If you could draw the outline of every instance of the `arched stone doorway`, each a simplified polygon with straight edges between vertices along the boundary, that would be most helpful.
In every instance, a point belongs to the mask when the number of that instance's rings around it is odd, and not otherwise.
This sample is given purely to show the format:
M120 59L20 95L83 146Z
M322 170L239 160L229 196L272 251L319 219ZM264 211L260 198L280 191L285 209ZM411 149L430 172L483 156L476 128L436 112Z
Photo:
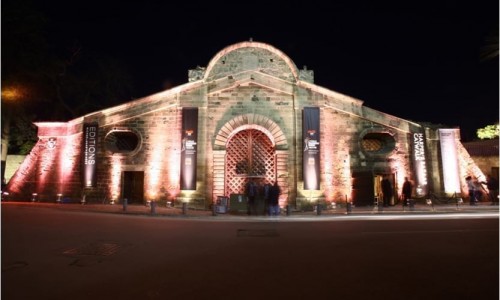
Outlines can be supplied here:
M230 138L227 144L225 162L225 195L238 194L244 194L247 183L251 180L255 181L260 187L267 183L273 184L276 179L276 161L275 148L272 142L264 132L257 129L247 129L238 132Z
M245 185L252 175L257 175L256 179L263 178L266 180L277 180L282 190L282 195L280 195L280 201L287 201L289 192L289 180L294 180L289 177L288 162L289 151L286 137L280 126L268 117L256 114L239 115L225 122L218 130L214 140L213 161L213 200L215 201L219 195L229 197L233 194L243 194ZM252 142L253 147L258 147L256 151L258 158L256 159L252 158L252 169L263 170L259 167L269 159L265 175L261 175L260 171L251 170L246 176L239 174L236 167L243 167L240 162L245 156L249 160L249 148L248 140L250 135L253 142L256 138L257 143ZM227 160L228 157L234 157L242 159ZM247 149L245 152L237 150L238 148ZM234 172L230 175L226 175L229 171ZM235 179L235 183L228 182ZM239 151L239 154L234 153L233 151ZM272 160L273 166L269 166ZM227 165L231 163L231 168ZM239 161L241 166L237 165Z

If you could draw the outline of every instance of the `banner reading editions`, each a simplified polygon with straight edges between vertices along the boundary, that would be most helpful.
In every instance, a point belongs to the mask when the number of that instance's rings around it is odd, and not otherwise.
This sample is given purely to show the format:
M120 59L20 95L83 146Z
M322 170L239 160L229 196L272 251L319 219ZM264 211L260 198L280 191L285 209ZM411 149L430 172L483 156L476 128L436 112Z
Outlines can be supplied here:
M83 187L97 187L96 159L97 153L98 123L85 123L83 126L83 147L82 151L83 159L82 157L83 167Z
M197 137L198 115L198 108L182 108L182 127L181 164L180 177L181 190L196 190L196 184L197 154Z
M304 190L320 190L320 131L320 112L318 107L305 107L303 111L303 168Z

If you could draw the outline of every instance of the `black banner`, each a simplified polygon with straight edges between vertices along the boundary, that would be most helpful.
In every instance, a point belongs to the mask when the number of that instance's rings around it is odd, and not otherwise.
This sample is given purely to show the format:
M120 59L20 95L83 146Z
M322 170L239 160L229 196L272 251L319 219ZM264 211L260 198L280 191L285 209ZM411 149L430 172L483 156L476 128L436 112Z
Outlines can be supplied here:
M96 187L97 185L96 161L97 157L97 151L98 129L98 123L85 123L83 126L83 138L82 161L83 187Z
M427 175L426 157L425 148L425 138L424 133L412 133L413 137L413 162L415 174L416 184L416 192L417 196L422 196L427 195L427 186L428 188Z
M320 190L320 121L320 112L318 107L305 107L303 111L303 168L304 190Z
M182 134L181 157L180 180L181 190L196 190L197 150L197 137L198 115L198 108L182 108Z

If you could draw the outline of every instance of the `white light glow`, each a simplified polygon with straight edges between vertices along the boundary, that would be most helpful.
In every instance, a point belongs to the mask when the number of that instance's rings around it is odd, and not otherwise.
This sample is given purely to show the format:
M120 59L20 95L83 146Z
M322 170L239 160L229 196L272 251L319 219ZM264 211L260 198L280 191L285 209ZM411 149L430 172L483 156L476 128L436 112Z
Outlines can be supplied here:
M112 156L111 159L111 167L110 171L111 183L110 187L111 193L111 200L114 201L118 201L118 200L120 196L121 174L122 170L122 164L121 160L119 156Z
M75 163L75 159L73 159L77 156L74 152L74 148L71 146L76 143L75 137L79 139L79 135L74 137L67 137L63 139L60 139L60 147L62 148L59 154L59 175L58 196L65 192L64 189L66 187L67 183L72 181L73 169Z
M458 165L457 148L456 146L455 129L439 129L439 133L441 149L441 153L444 183L445 193L449 194L454 193L460 193L460 185Z
M427 187L428 183L427 178L427 168L425 154L425 141L423 133L414 133L413 136L414 155L413 156L416 175L415 173L416 185L416 192L417 196L422 196L427 194Z

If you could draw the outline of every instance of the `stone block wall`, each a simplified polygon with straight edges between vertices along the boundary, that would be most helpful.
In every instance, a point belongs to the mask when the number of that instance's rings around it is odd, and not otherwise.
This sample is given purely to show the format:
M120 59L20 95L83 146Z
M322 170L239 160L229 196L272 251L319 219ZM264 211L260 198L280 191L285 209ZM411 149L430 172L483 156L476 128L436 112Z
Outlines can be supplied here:
M218 196L224 194L224 166L227 141L237 128L257 128L267 133L276 144L277 179L284 192L280 200L281 204L287 203L297 207L311 205L310 200L343 202L351 199L353 172L394 174L396 189L399 190L405 176L412 178L411 132L422 132L422 125L398 118L363 106L363 101L314 85L314 74L312 70L298 70L290 58L268 44L244 42L227 47L219 52L206 68L198 68L189 72L189 82L178 87L73 120L67 123L39 123L39 141L14 176L17 180L10 187L22 194L38 191L48 201L60 193L79 199L84 191L94 202L105 198L118 202L123 192L123 172L132 171L144 172L144 201L169 201L178 204L191 198L190 207L207 208ZM302 110L308 106L320 107L321 188L316 191L304 191L302 168L303 139L302 132ZM198 107L197 158L197 191L180 191L180 160L182 117L182 107ZM98 122L97 187L81 190L81 169L82 127L85 122ZM425 130L429 189L439 190L443 186L439 142L435 129ZM139 148L128 153L113 153L106 148L106 136L115 130L125 130L135 133L139 139ZM394 148L384 153L368 153L363 147L363 137L372 131L389 135Z
M181 111L176 107L150 112L146 110L142 112L137 112L138 116L116 123L111 126L104 126L99 129L99 151L98 176L100 185L98 188L100 193L105 193L107 198L118 202L121 192L121 175L123 171L144 171L144 201L156 201L162 199L169 199L178 195L179 189L179 168L181 140L180 142ZM129 130L137 134L140 139L139 151L125 154L112 153L105 149L103 141L107 134L117 129L122 130Z

